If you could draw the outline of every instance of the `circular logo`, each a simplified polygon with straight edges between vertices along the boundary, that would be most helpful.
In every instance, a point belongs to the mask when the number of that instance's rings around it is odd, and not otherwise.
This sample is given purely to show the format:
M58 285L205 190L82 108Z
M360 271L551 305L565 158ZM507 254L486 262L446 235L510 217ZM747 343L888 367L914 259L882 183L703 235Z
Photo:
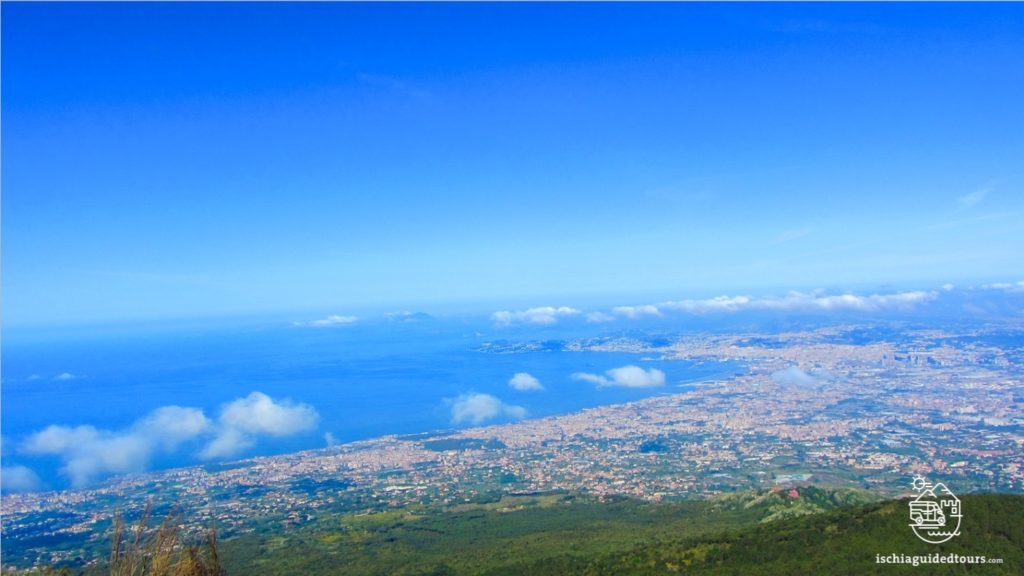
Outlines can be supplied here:
M959 530L961 519L961 504L959 498L941 482L933 485L920 477L916 477L911 485L919 495L909 502L909 512L910 526L919 539L927 543L938 544L945 542L960 534Z

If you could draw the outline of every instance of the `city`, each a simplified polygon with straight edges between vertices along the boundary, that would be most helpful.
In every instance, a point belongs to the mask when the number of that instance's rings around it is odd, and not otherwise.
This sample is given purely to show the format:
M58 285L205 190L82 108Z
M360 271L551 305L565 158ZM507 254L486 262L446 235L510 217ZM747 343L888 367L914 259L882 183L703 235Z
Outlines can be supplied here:
M993 343L1021 333L1013 326L973 328L957 332L894 325L882 326L891 342L849 343L878 326L842 325L785 333L704 334L680 337L663 346L651 346L636 338L606 338L565 341L565 353L590 354L628 350L666 357L712 362L738 359L749 368L744 374L726 380L704 381L640 401L585 410L577 413L462 430L380 438L292 454L116 478L95 489L3 496L4 561L9 568L64 561L95 562L86 550L102 550L114 512L137 516L145 506L185 508L195 531L214 521L224 536L238 535L268 522L287 530L329 512L370 512L423 504L445 507L508 495L573 491L598 497L626 496L653 501L693 499L746 490L805 485L863 489L884 497L906 494L908 480L918 474L943 479L961 491L1024 493L1024 403L1020 383L1024 348ZM77 543L51 548L31 544L53 539Z

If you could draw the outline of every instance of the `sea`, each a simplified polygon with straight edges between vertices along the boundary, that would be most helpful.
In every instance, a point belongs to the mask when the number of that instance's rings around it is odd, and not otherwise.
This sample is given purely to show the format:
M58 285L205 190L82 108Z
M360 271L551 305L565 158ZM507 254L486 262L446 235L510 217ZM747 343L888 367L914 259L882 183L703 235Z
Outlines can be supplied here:
M258 390L277 401L310 405L320 416L314 430L280 437L264 436L237 457L278 454L387 435L449 430L474 425L453 422L453 403L464 394L489 394L507 405L522 407L530 419L683 391L702 381L725 378L745 371L740 363L667 360L654 353L573 351L568 344L584 339L630 338L655 344L667 342L665 335L640 331L618 332L580 323L570 326L497 326L487 318L452 318L404 314L374 320L315 324L273 320L201 324L4 334L2 377L2 465L27 466L40 477L43 489L62 489L69 486L60 456L32 454L23 449L27 438L49 426L92 426L104 434L128 430L150 411L168 405L200 408L214 421L224 405ZM666 385L646 388L599 386L571 377L576 372L604 375L607 370L630 365L664 371ZM174 451L154 453L145 466L157 469L200 463L201 440ZM518 372L527 372L541 382L543 391L518 391L508 381ZM510 422L518 413L508 411L480 424Z

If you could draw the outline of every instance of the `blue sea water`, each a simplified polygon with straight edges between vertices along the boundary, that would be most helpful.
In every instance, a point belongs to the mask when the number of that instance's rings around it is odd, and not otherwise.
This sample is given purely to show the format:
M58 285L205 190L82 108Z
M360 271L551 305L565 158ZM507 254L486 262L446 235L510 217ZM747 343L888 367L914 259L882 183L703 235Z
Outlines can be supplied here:
M595 334L572 333L554 328L503 330L484 322L414 318L416 322L389 321L317 328L274 322L229 326L180 328L56 337L5 338L3 345L3 465L27 465L42 477L45 487L66 487L59 458L27 454L21 449L27 436L52 424L69 426L90 425L103 430L124 430L153 409L169 405L198 407L215 420L221 406L254 391L314 407L321 417L316 430L282 438L264 437L241 456L278 453L324 446L327 431L339 442L391 434L412 433L467 426L452 424L451 400L467 393L485 393L526 409L529 417L546 416L677 391L688 382L735 373L743 368L729 363L702 364L654 359L635 353L574 352L561 349L567 339ZM629 364L665 371L667 386L643 389L600 387L570 378L574 372L600 373ZM202 444L198 441L171 454L155 454L148 467L159 468L195 463ZM544 391L524 392L512 389L507 382L516 372L528 372L542 382ZM501 353L482 351L483 344L501 341L506 352L517 343L545 341L544 349ZM509 421L500 417L485 423Z

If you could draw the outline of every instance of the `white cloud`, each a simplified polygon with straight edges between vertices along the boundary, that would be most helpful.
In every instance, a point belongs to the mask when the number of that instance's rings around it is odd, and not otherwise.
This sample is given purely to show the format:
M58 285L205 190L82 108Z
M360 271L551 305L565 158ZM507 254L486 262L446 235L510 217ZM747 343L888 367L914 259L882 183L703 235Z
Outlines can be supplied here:
M89 484L96 478L110 474L140 472L145 470L153 453L153 446L146 438L130 435L113 435L108 437L104 437L75 449L65 463L64 469L74 485L81 486Z
M216 425L199 409L172 405L158 408L137 420L130 427L118 431L104 430L86 425L74 427L52 425L29 436L21 445L21 451L27 454L57 456L64 462L59 471L69 478L73 486L82 488L108 475L144 471L156 453L174 453L183 443L211 435L215 436L200 452L200 457L207 459L233 455L253 445L260 435L282 436L315 428L319 415L308 405L277 402L260 392L253 392L247 397L238 399L225 405Z
M144 435L129 433L116 433L98 430L91 426L69 427L53 425L30 436L23 445L23 451L30 454L53 455L61 457L64 462L61 472L69 477L74 487L81 487L92 483L99 478L110 474L136 472L144 470L155 448L152 439Z
M792 366L788 368L771 373L772 380L780 384L798 386L809 386L816 383L816 379L796 366Z
M62 473L69 477L73 485L77 487L88 485L100 478L112 474L143 471L158 448L171 452L181 443L208 432L210 423L199 409L167 406L158 409L138 420L128 429L117 432L99 429L86 425L74 427L52 425L27 437L21 448L27 454L59 456L63 461Z
M544 387L537 378L528 373L521 372L516 374L509 380L509 386L519 391L535 391L544 390Z
M199 453L199 457L206 460L230 457L238 454L255 444L255 439L251 436L237 429L228 427L220 430L215 438L208 443Z
M820 296L795 293L779 301L766 300L766 308L779 307L784 309L801 308L801 307L825 310L838 310L847 309L851 310L872 311L884 309L905 309L933 300L936 296L935 292L914 291L893 294L861 296L850 294L831 296Z
M520 419L526 416L526 409L521 406L510 405L491 395L480 393L462 394L451 402L451 419L454 424L458 424L466 422L476 425L502 416L513 419Z
M30 436L23 445L23 450L32 454L48 454L53 455L60 454L80 445L94 441L100 436L99 430L91 426L80 426L73 428L64 426L52 425Z
M573 379L592 383L600 387L618 387L639 388L664 386L665 382L665 374L660 370L653 368L646 370L633 364L608 370L602 375L580 372L572 374Z
M623 306L613 307L612 312L617 315L631 319L635 319L647 316L662 316L662 314L656 306L652 305L641 305L639 306Z
M698 300L671 301L660 304L661 307L669 309L695 313L720 312L735 312L749 305L752 298L745 296L740 296L730 297L725 295L708 299Z
M181 443L206 433L212 429L212 423L200 409L175 406L171 405L158 408L145 417L137 421L132 427L140 434L150 436L161 444L166 449L171 450L175 448Z
M1017 292L1024 291L1024 281L1020 281L1016 282L1000 282L983 285L981 289L996 290L1001 290L1009 292Z
M973 207L981 203L991 191L991 188L986 187L974 191L957 198L957 204L961 209L965 209Z
M25 492L36 491L40 489L41 483L39 478L34 471L24 466L18 465L5 466L0 469L0 486L2 486L4 492Z
M558 307L545 306L532 308L520 311L499 311L492 314L491 318L497 324L505 326L518 323L523 323L545 325L554 324L561 318L578 315L581 311L573 308L564 306Z
M260 392L253 392L248 396L234 401L223 406L219 417L217 435L200 453L200 458L209 459L232 456L255 444L255 436L265 435L274 436L285 436L314 429L319 421L319 415L313 407L305 404L294 404L286 400L279 402Z
M59 374L53 378L53 380L60 381L69 381L77 379L79 377L74 374L68 372L64 372Z
M938 291L911 291L888 294L857 295L850 293L832 295L820 291L811 293L791 292L784 296L755 297L746 295L723 295L711 298L670 301L652 304L613 307L610 314L598 311L590 312L585 315L586 321L593 323L614 321L616 316L634 320L646 317L661 317L667 310L695 314L730 313L748 310L779 311L857 311L906 310L935 299L938 295ZM499 311L492 314L491 318L497 325L528 324L546 325L555 323L562 318L583 314L579 309L564 307L539 307L518 311ZM985 286L988 288L1024 289L1024 281L1015 285L1002 283ZM942 290L951 290L953 285L945 285Z
M955 286L954 284L950 283L946 283L941 286L941 289L948 292L954 290Z
M331 432L327 431L323 436L326 446L330 447L336 445L340 443Z
M604 376L590 373L578 372L572 374L571 377L575 380L585 381L601 386L605 386L609 385L610 380Z
M854 294L828 295L817 293L812 294L793 292L783 297L773 297L755 298L747 296L723 296L700 300L686 300L659 304L660 308L695 313L736 312L744 310L795 311L840 311L844 310L867 311L876 311L886 309L909 309L920 304L926 303L938 297L936 292L912 291L892 294L860 296Z
M319 419L318 413L310 406L303 404L293 404L287 400L279 402L260 392L253 392L245 398L238 399L224 406L218 421L222 424L248 433L281 436L309 430L315 427Z
M348 325L358 321L358 317L354 316L330 315L325 318L302 322L293 322L293 325L307 327L328 327Z

